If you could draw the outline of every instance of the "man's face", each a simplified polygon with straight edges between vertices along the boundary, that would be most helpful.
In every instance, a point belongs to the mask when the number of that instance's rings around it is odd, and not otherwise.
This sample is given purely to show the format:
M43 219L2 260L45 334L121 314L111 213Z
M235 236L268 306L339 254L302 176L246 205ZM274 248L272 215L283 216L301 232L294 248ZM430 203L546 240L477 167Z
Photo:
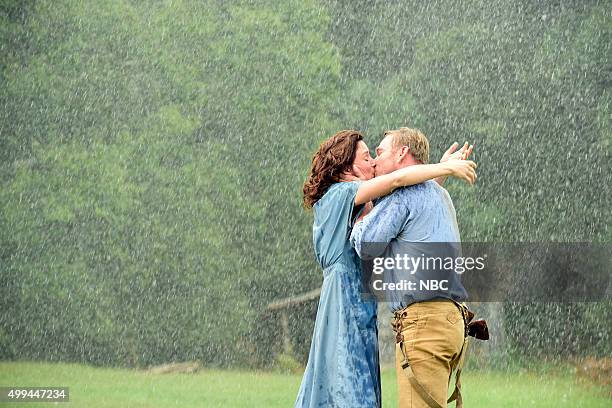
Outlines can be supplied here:
M368 147L365 142L359 140L355 157L353 164L353 171L357 177L362 178L368 180L374 177L375 173L374 166L374 160L371 156Z
M390 173L399 168L398 166L397 157L397 149L394 150L392 144L392 135L386 135L380 143L376 150L376 159L374 160L375 166L375 175L377 176L386 174Z

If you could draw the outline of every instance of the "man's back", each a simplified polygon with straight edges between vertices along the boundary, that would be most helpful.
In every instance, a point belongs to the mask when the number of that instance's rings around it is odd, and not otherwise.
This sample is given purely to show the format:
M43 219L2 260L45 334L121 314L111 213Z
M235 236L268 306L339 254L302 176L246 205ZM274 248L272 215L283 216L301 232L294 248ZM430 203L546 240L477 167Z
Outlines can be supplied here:
M379 257L396 259L409 257L411 262L396 264L391 268L385 268L384 283L414 282L414 286L397 290L385 290L385 296L394 312L412 303L441 298L463 301L468 297L454 269L447 270L443 260L460 256L460 239L454 206L448 192L432 180L424 183L398 189L391 194L379 200L372 211L352 230L351 241L360 256L365 259ZM444 281L443 288L436 287L433 291L429 286L424 291L423 283L437 285Z
M397 238L408 242L459 242L460 238L454 206L448 192L434 181L428 181L423 183L398 189L384 199L394 200L404 205L407 210L406 223Z

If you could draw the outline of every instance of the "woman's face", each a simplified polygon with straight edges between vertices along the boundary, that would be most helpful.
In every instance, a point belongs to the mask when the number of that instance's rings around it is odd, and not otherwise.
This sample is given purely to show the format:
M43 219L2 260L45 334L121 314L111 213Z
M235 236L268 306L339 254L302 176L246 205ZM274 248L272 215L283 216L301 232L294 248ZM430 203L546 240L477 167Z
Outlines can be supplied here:
M375 173L375 167L374 160L371 156L368 147L365 142L361 140L358 144L354 161L352 166L353 174L357 177L361 179L368 180L374 177Z

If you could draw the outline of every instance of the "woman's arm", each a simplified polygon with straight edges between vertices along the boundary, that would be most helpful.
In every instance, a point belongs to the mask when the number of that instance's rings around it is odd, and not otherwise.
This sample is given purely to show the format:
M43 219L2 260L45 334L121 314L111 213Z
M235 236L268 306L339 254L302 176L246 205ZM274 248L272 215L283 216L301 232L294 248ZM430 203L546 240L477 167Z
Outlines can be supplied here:
M416 184L439 177L452 176L462 179L471 184L475 183L476 175L476 163L468 160L453 160L442 163L435 164L415 165L396 170L394 172L361 182L355 197L355 205L360 205L377 198L387 195L397 188Z

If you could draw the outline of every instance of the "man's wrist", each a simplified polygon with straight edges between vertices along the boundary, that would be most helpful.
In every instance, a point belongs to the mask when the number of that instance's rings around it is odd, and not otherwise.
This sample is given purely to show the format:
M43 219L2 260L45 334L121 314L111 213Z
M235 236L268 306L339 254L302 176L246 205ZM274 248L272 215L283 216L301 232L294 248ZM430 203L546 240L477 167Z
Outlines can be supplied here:
M440 186L444 186L443 185L446 181L448 177L449 176L441 176L439 178L438 176L435 180Z

